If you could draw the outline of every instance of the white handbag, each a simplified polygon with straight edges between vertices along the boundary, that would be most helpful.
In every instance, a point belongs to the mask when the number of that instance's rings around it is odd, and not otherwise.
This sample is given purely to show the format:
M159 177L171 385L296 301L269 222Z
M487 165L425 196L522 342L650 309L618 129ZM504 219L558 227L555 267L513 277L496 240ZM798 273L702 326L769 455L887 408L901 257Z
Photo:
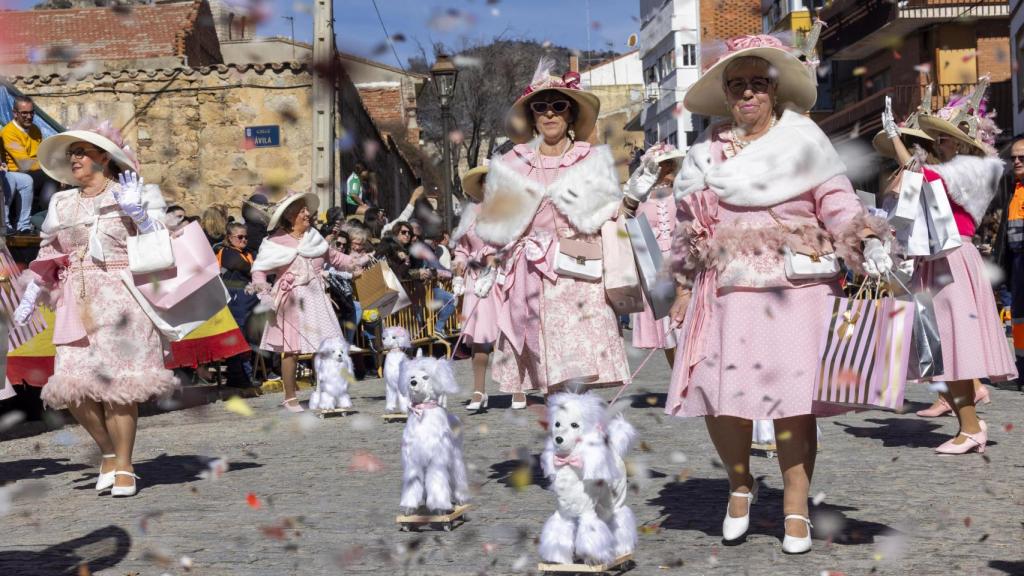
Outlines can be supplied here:
M559 275L589 281L603 280L602 248L600 243L591 243L562 237L559 241L555 264L555 272Z
M174 267L175 261L171 243L170 232L162 226L156 230L127 238L127 251L130 271L134 274L148 274L163 271Z
M789 246L784 246L785 273L788 280L816 280L833 278L840 273L841 269L838 259L834 251L827 251L807 253L792 250ZM790 232L773 210L769 209L769 214L784 231Z

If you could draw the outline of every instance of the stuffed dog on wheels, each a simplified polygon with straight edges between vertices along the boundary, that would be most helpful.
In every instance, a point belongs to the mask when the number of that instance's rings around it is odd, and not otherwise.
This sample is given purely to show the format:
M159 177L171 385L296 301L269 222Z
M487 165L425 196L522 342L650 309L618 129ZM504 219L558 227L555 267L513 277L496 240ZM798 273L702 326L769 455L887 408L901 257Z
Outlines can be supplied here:
M400 326L386 327L382 335L382 344L387 353L385 357L383 372L386 387L385 414L407 414L409 401L407 396L403 395L400 389L399 383L401 367L408 359L404 351L412 346L412 342L407 330Z
M630 508L626 506L627 480L624 458L636 437L636 431L621 415L609 416L605 402L595 394L566 392L548 398L548 437L541 458L541 466L557 498L557 510L544 524L540 538L539 553L542 560L551 564L540 564L540 571L562 571L577 562L591 566L603 566L609 569L629 561L637 541L636 520Z
M353 364L349 354L349 343L342 337L331 337L322 340L315 357L314 363L317 379L316 388L310 397L309 406L310 410L319 410L321 414L332 412L337 413L346 413L351 411L352 404L348 391L348 385L353 373Z
M415 359L409 360L403 364L400 377L401 392L406 394L410 401L409 416L403 433L401 457L403 468L403 478L400 505L403 515L397 519L405 530L411 525L438 523L449 531L454 520L463 516L469 496L467 473L462 454L462 429L459 419L447 411L440 403L442 396L457 392L458 387L449 361L422 356L421 351ZM428 512L422 515L417 514L424 505Z

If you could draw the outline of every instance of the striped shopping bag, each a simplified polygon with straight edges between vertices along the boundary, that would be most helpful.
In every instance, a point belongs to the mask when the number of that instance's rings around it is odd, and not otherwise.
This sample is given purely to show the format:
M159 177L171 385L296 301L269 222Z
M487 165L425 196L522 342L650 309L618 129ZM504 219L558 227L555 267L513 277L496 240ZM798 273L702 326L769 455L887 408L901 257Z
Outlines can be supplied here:
M914 311L913 303L888 297L861 298L864 288L854 297L828 297L828 329L821 344L813 397L814 403L848 408L901 410L906 386Z

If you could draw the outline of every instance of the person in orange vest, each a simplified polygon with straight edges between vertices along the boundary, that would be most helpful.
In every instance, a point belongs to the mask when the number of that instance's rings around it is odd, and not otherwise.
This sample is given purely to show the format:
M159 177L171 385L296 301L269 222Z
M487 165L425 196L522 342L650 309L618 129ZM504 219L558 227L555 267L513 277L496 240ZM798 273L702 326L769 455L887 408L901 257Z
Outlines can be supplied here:
M1016 182L1013 194L1007 208L1006 234L1008 267L1010 271L1010 286L1012 297L1012 335L1018 373L1024 368L1024 139L1017 139L1011 147L1011 157L1013 174Z

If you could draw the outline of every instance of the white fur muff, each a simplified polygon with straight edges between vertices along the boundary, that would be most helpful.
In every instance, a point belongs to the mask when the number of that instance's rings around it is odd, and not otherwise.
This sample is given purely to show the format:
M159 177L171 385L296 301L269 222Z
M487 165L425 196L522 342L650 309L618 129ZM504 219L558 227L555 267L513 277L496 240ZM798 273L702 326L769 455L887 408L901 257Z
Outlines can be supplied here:
M314 365L316 371L317 385L310 398L309 408L313 410L327 410L341 408L351 408L352 404L348 391L348 385L353 376L353 364L349 354L349 343L342 337L330 337L322 341L315 356Z
M607 407L600 397L590 392L582 394L562 393L549 397L548 436L545 449L541 456L541 466L557 498L557 511L545 522L540 539L539 554L544 562L570 564L579 560L587 564L604 564L633 551L637 542L636 519L625 501L628 486L624 458L636 438L636 431L620 414L609 416Z
M441 403L445 395L456 393L458 388L450 363L446 360L423 357L421 351L416 358L403 363L399 380L401 392L410 399L410 412L403 434L401 458L403 467L402 491L400 504L403 514L414 514L423 506L433 513L442 513L452 510L454 506L468 502L469 497L468 480L462 452L462 428L459 419L448 412Z

